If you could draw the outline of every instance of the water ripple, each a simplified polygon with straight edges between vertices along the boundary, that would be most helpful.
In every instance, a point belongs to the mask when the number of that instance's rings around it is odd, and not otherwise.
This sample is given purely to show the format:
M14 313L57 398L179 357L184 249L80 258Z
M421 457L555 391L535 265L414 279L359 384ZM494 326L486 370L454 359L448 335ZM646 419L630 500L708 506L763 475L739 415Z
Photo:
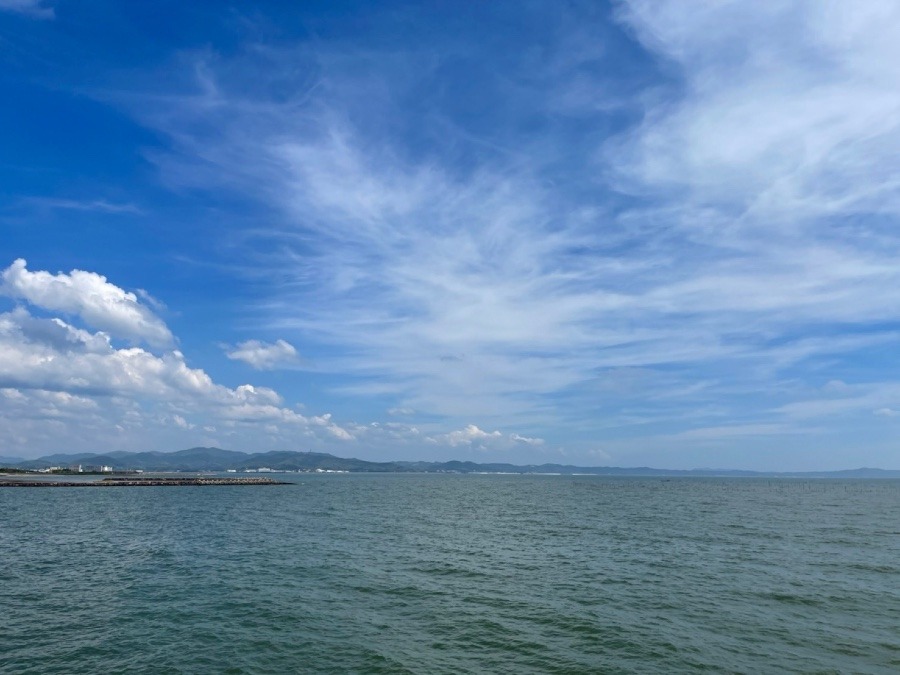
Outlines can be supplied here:
M900 595L896 517L900 510L900 482L491 476L338 475L304 477L298 485L264 490L217 488L86 490L6 490L0 493L0 673L196 672L535 673L622 672L896 672L900 666Z

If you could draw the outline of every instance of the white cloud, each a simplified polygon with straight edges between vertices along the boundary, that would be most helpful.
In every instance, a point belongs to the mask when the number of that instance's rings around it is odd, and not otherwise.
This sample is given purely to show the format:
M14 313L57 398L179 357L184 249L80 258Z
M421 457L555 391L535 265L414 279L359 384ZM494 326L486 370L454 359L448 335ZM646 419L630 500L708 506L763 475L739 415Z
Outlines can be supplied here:
M487 432L482 430L475 425L471 424L462 429L450 432L435 439L438 442L443 442L453 447L461 445L481 445L486 442L499 440L504 437L500 431Z
M394 416L410 416L415 414L415 410L411 408L403 407L395 407L391 408L387 411L389 415Z
M797 399L778 407L775 412L789 420L832 420L855 415L873 413L880 416L890 416L900 400L900 382L890 380L853 384L830 382L820 391L812 392L806 397Z
M232 389L215 384L203 370L189 368L179 350L157 355L138 347L116 349L102 333L93 334L73 327L58 318L49 319L35 318L21 308L0 316L0 386L63 392L81 392L97 395L147 396L155 399L191 403L215 403L236 410L250 405L266 408L280 404L279 396L270 389L245 385Z
M762 436L774 436L792 432L791 428L784 424L747 424L743 425L724 425L691 429L674 435L673 438L695 440L699 441L704 440L718 441L722 439L737 438L745 436L757 437Z
M539 446L543 445L545 441L541 438L531 437L527 437L514 433L510 435L510 439L515 442L533 446Z
M172 420L175 425L183 429L190 429L194 428L194 425L189 423L181 416L176 414L172 416Z
M778 196L766 206L796 210L859 206L884 193L894 181L893 173L878 176L863 159L896 166L893 150L897 144L899 94L889 84L896 76L895 64L900 52L894 36L900 20L900 8L895 3L875 1L852 7L839 1L787 3L713 3L693 8L677 1L653 2L638 0L624 4L624 17L647 46L676 65L684 78L683 90L658 102L632 137L633 162L627 168L638 173L641 183L689 185L694 195L738 198L747 206L763 197ZM809 198L822 198L818 206Z
M874 414L878 416L889 417L895 417L900 416L900 411L890 408L880 408L876 410L875 409Z
M551 86L570 96L545 114L546 134L508 135L508 120L477 134L438 110L416 117L416 127L440 129L440 144L411 147L389 130L406 112L391 103L409 96L408 81L431 83L433 65L414 52L349 53L323 44L293 49L254 45L225 57L209 52L182 54L180 93L118 100L146 125L168 135L175 152L153 155L169 185L226 188L250 195L281 214L259 235L278 245L260 261L279 281L260 310L270 329L328 346L324 369L360 377L339 392L359 396L388 395L425 415L440 415L455 427L475 418L490 428L606 427L673 421L698 412L731 420L696 432L709 438L791 432L786 420L858 403L819 400L796 380L815 380L814 368L894 339L890 323L900 319L900 239L892 227L900 208L900 96L897 92L899 11L894 3L707 3L637 1L620 5L619 18L660 64L656 87L614 100L598 79L557 59L545 69L523 59L508 79L540 83L530 96L546 100L548 73L565 77ZM578 115L587 130L594 114L613 109L639 120L616 137L597 142L609 120L573 143L558 115ZM652 389L630 392L630 401L606 394L603 388L627 367L654 373ZM547 50L581 64L591 40L580 39L573 54L569 33L550 37ZM429 438L464 444L468 427L445 435L428 428ZM416 77L399 78L383 64L399 63ZM277 82L278 97L266 97L266 84ZM516 122L533 122L533 106Z
M676 201L688 210L681 213L681 226L703 241L716 237L723 244L770 266L784 259L765 260L783 245L802 241L814 255L831 254L846 264L835 274L823 266L824 278L812 277L798 287L802 297L814 279L823 292L844 280L858 262L883 263L881 255L863 255L879 245L898 246L893 236L882 240L875 224L862 225L864 232L849 230L842 223L822 220L834 216L900 214L897 188L900 183L900 96L895 87L900 50L894 37L900 25L900 5L875 1L853 6L840 2L758 3L712 2L696 7L677 2L649 2L638 0L623 5L622 15L646 46L676 67L683 83L652 98L643 123L613 146L608 159L631 190Z
M597 448L585 451L584 455L588 457L592 460L610 461L613 457L608 452L602 449Z
M33 18L46 19L51 19L55 17L55 12L53 8L47 6L45 0L0 0L0 11L5 11L22 14Z
M230 388L217 383L203 370L190 367L179 350L164 350L158 353L139 347L117 348L106 333L86 330L57 317L35 316L22 306L0 314L0 435L30 445L27 455L42 445L46 448L65 439L91 449L101 442L120 443L129 435L132 445L162 441L168 433L187 433L199 430L226 438L250 438L256 448L260 439L252 431L265 430L267 443L323 442L328 439L353 440L353 434L333 421L330 414L307 417L284 405L281 395L269 388L246 384ZM157 325L135 298L95 274L84 272L53 276L45 272L29 273L21 262L4 272L5 290L45 310L65 310L97 325L115 325L118 334L128 333L127 327L156 326L152 334L171 336L160 321Z
M120 203L110 202L104 199L89 199L83 200L42 197L29 197L22 200L24 204L33 206L39 209L57 209L115 214L122 214L140 215L144 212L133 203Z
M431 435L425 438L431 445L444 446L451 448L471 448L481 450L506 451L525 446L536 449L544 445L544 439L524 436L517 433L511 433L505 436L500 430L486 431L473 424L469 424L462 428L447 433ZM407 436L418 435L418 429L395 425L405 431Z
M892 262L900 244L887 230L861 236L811 223L814 216L888 209L897 172L896 122L888 40L862 45L868 33L885 34L894 14L854 19L858 29L841 38L841 18L802 33L824 55L808 73L806 47L793 39L792 29L817 14L811 4L790 13L764 5L718 4L695 10L680 3L634 4L622 14L648 48L674 62L684 83L647 98L646 121L601 151L598 173L649 199L617 216L563 189L569 177L552 174L546 144L520 146L514 167L486 153L466 172L434 157L412 162L390 138L369 137L338 112L362 104L353 96L353 75L325 52L317 61L329 86L310 91L300 87L285 101L250 99L240 85L242 71L288 77L310 55L303 51L249 51L229 60L206 53L185 56L197 74L195 95L146 101L133 111L146 123L169 133L180 154L155 156L169 181L236 187L282 209L286 222L268 232L288 254L265 262L286 280L266 304L271 327L343 348L325 367L368 378L348 393L392 391L419 410L462 419L488 409L505 422L546 411L546 397L579 385L592 373L615 367L745 362L749 378L777 343L780 368L820 355L858 350L860 341L824 339L791 346L798 333L836 322L848 325L900 317L900 271ZM878 170L865 168L875 142ZM186 132L212 115L207 131ZM305 248L302 255L290 251L298 236ZM839 93L858 90L866 104ZM841 198L829 197L839 182Z
M245 341L226 351L226 355L229 359L243 361L258 370L269 370L298 365L299 357L295 348L284 340L279 339L274 343L266 343L255 340Z
M324 428L330 434L337 439L345 441L349 441L355 438L352 433L334 423L331 419L331 413L324 414L326 415L312 417L309 421L313 424Z
M31 272L27 269L25 260L19 258L3 271L0 293L16 299L22 299L33 305L49 311L59 311L78 316L91 327L108 332L112 336L137 342L142 341L156 347L170 346L175 340L163 321L138 301L137 296L110 283L102 275L74 269L70 274L60 273L53 275L45 271Z

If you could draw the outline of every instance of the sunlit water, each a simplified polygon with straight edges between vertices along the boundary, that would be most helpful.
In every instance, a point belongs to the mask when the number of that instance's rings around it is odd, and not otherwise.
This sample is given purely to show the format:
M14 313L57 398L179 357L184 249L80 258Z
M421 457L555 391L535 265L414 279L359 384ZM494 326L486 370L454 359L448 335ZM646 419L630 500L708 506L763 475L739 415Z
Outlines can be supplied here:
M0 672L62 673L477 672L895 672L900 671L900 481L834 481L422 475L300 475L293 486L0 489Z

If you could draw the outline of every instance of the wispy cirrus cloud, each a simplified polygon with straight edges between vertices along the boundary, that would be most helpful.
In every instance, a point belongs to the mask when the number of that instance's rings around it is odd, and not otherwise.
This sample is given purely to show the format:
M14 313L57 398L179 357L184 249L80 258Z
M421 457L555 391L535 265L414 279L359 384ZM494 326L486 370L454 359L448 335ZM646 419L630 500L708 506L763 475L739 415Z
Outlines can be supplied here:
M21 200L20 204L38 209L54 209L100 213L105 214L120 214L141 215L145 212L133 203L121 202L113 202L103 199L68 199L45 197L28 197Z
M20 14L33 18L42 19L53 19L55 16L55 10L44 0L0 0L0 11L3 11Z
M900 13L892 2L874 2L855 9L840 3L771 3L753 6L725 2L692 9L676 3L637 2L621 5L621 15L642 42L678 73L680 79L649 101L642 124L606 145L603 158L621 187L651 202L655 207L632 215L643 224L665 218L677 243L690 253L716 252L705 258L703 268L654 294L662 301L690 300L704 311L749 316L770 330L786 331L799 324L861 323L897 319L898 297L886 289L893 284L899 243L889 224L900 212L897 188L900 180L900 97L893 86L898 49L891 36L900 23Z
M439 86L459 54L481 53L474 43L437 44L425 59L418 50L349 50L323 42L292 47L254 44L228 57L206 51L182 54L178 72L192 74L160 93L118 98L141 122L167 135L174 152L152 154L166 182L185 189L236 189L275 215L250 236L276 245L254 255L279 280L260 309L272 331L328 349L322 367L358 378L339 387L344 394L390 396L416 411L482 427L528 420L537 427L590 429L640 418L665 422L713 406L733 424L707 428L773 435L784 412L758 394L775 390L785 406L812 387L792 389L782 379L817 377L803 365L833 358L851 368L846 356L891 340L900 316L900 240L894 232L900 176L900 97L895 92L898 12L892 3L869 3L857 11L839 3L718 3L702 7L637 1L620 5L615 16L659 71L639 92L600 79L603 49L565 50L573 25L590 34L587 21L570 20L546 36L546 52L560 58L482 60L513 103L498 113L485 108L472 121L441 101L418 101L414 115L403 107L415 91ZM636 390L624 406L598 396L597 388L625 367L655 371L670 395ZM560 96L554 105L536 105L551 93Z
M892 37L900 20L900 11L893 2L872 2L855 8L839 2L768 3L749 7L730 1L690 9L676 2L653 3L640 0L621 5L621 16L647 47L676 68L681 80L648 106L644 122L614 145L616 165L637 190L687 190L687 205L729 205L745 217L738 225L768 226L777 233L790 236L812 219L836 212L878 212L897 209L895 171L874 171L875 167L896 169L900 97L889 84L897 75L893 64L900 51Z

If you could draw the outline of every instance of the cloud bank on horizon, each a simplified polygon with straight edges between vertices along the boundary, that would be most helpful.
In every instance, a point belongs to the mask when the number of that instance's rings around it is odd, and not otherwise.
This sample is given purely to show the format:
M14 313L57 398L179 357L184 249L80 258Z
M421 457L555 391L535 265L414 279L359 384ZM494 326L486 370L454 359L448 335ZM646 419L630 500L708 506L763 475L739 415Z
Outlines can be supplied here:
M0 169L5 181L0 216L5 243L0 303L0 429L9 441L1 454L33 455L67 449L174 449L200 444L251 450L311 448L370 459L448 459L766 469L899 468L900 420L898 219L900 170L900 9L892 2L715 3L699 6L676 2L555 3L387 8L237 3L229 12L171 7L165 26L138 7L58 1L0 3L0 36L7 45L1 82L12 101Z

